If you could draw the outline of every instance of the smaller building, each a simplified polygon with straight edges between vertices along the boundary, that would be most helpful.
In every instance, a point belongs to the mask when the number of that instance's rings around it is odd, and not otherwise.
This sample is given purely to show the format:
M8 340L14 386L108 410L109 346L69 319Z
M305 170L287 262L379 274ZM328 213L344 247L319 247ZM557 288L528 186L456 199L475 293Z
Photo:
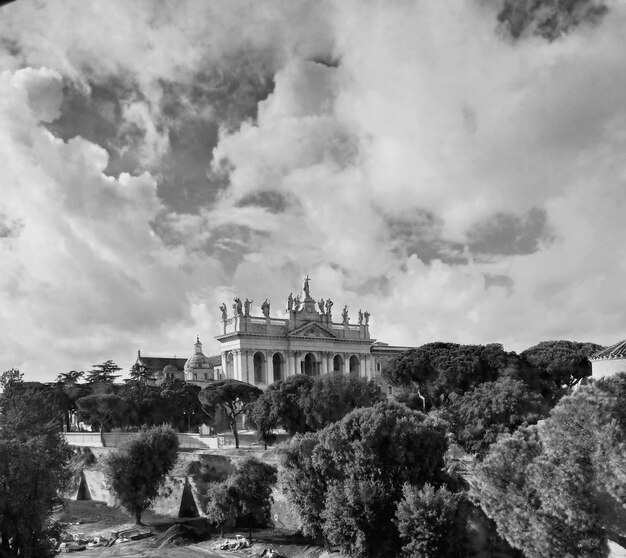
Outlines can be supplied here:
M203 386L214 380L221 378L221 356L208 357L203 354L201 343L198 336L194 348L194 352L189 358L150 356L143 356L139 350L137 359L133 367L146 372L152 379L149 383L153 385L159 385L168 379L177 379Z
M592 366L592 378L597 379L614 375L622 372L626 372L626 340L623 340L613 345L600 351L589 358Z

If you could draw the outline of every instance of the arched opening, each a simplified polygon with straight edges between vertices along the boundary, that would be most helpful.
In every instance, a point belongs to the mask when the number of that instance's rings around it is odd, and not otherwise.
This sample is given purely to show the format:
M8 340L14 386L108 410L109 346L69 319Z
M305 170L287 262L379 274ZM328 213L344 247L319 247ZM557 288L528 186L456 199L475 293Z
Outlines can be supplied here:
M276 382L282 380L284 375L284 361L283 357L281 353L275 353L272 358L273 374L273 381Z
M344 364L344 362L342 356L338 354L334 356L333 361L333 371L336 372L343 372Z
M309 376L315 376L319 375L318 370L319 364L316 360L314 353L307 353L304 358L302 362L302 373Z
M255 384L265 384L265 358L262 352L256 352L253 357L254 375L254 380Z
M356 355L352 355L349 360L350 375L353 376L359 376L360 368L360 360Z
M234 361L232 352L228 352L226 356L226 378L232 379L233 377L233 371L234 367L233 362Z

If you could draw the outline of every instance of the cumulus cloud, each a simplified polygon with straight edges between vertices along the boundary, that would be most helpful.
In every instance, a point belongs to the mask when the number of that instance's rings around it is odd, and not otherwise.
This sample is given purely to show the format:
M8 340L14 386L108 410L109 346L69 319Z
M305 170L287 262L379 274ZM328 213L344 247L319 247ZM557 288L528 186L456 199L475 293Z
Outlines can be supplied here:
M512 39L502 31L501 3L480 1L458 4L368 0L206 3L201 1L133 3L117 0L102 4L22 1L3 9L0 54L0 152L7 163L0 209L0 251L5 268L0 280L0 324L11 333L0 341L1 365L48 378L67 368L83 368L109 357L130 366L135 348L185 353L198 332L210 353L216 350L217 304L237 294L261 302L269 297L273 314L284 312L286 296L309 274L313 294L348 306L353 320L359 308L370 310L372 331L381 341L412 345L433 341L500 342L517 351L545 338L569 338L609 343L626 332L621 285L624 250L616 239L623 237L625 110L625 9L616 3L593 25L577 25L587 17L582 8L546 39L536 13Z

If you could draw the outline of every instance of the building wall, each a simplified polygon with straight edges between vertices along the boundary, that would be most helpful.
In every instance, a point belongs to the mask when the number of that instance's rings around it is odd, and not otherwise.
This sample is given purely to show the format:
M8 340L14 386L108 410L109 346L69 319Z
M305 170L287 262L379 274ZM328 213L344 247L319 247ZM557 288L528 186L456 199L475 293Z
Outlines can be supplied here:
M626 372L626 358L621 359L609 359L593 360L591 361L592 367L592 378L597 379L617 374L622 372Z

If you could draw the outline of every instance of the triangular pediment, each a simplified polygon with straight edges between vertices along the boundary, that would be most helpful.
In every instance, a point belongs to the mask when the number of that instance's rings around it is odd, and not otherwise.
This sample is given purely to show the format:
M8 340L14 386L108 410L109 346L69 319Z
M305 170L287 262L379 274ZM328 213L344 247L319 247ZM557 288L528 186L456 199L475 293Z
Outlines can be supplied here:
M336 336L325 328L320 325L316 323L306 323L296 328L288 333L288 337L313 338L335 338Z

